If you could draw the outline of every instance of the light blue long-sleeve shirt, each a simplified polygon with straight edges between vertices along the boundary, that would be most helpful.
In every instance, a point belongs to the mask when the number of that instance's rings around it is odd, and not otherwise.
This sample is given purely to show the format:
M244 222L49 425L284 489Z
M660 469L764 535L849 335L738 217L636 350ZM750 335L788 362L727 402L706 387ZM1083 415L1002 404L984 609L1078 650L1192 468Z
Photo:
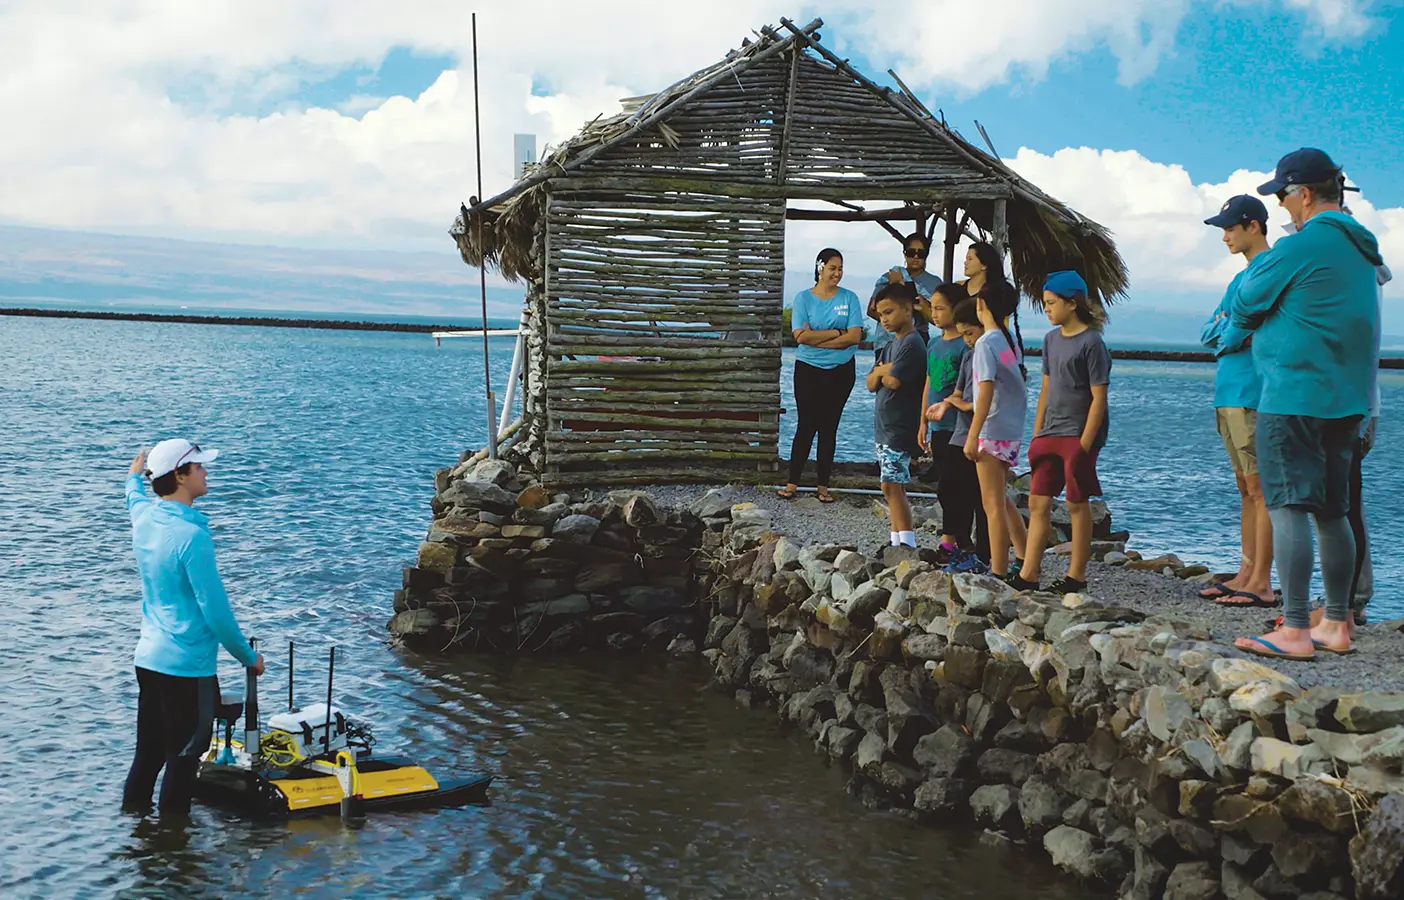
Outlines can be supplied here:
M1217 362L1214 397L1215 408L1232 408L1257 409L1262 388L1261 381L1254 366L1250 348L1241 346L1234 349L1221 347L1230 324L1229 305L1246 273L1246 269L1237 273L1229 284L1224 296L1210 320L1206 322L1201 331L1201 342L1209 349L1220 351Z
M1258 256L1245 274L1230 305L1231 328L1253 333L1252 356L1263 385L1258 412L1333 419L1366 414L1373 390L1381 330L1376 288L1376 267L1382 264L1375 236L1347 214L1332 211L1313 215L1297 233L1286 236Z
M222 644L244 667L255 665L256 654L235 620L216 565L207 516L188 506L169 500L150 500L145 491L141 475L128 476L125 487L126 502L133 528L133 548L142 582L142 628L134 659L138 667L172 676L187 677L215 676L218 647Z
M901 274L903 282L912 283L921 297L929 300L943 282L942 278L929 271L925 271L914 277L905 266L896 268ZM894 336L878 323L874 331L871 343L875 350L892 342ZM870 300L884 287L890 282L886 272L877 278ZM923 340L929 339L929 326L924 319L918 318L918 330L923 332Z

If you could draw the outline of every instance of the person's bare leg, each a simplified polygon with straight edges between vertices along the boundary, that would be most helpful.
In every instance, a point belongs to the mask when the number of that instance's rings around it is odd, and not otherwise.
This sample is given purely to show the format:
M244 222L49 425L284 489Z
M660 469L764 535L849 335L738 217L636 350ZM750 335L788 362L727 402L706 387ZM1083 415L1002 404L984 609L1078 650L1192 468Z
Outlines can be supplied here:
M1092 521L1090 504L1086 501L1078 503L1067 503L1071 522L1071 554L1067 577L1082 582L1087 581L1086 572L1091 553Z
M1025 582L1037 583L1041 575L1041 563L1051 529L1051 511L1053 498L1030 494L1029 499L1030 517L1024 544L1023 567L1019 574Z
M1271 579L1272 575L1273 545L1272 526L1264 500L1258 475L1244 476L1253 516L1251 535L1253 543L1248 555L1252 562L1252 569L1238 589L1266 600L1272 599ZM1245 531L1245 541L1250 533Z
M1256 546L1255 536L1257 520L1255 507L1251 495L1251 491L1246 476L1235 472L1235 479L1240 501L1240 534L1241 542L1240 565L1238 572L1226 584L1231 590L1243 590L1251 580L1252 568Z
M913 517L905 485L898 483L882 483L881 487L889 509L890 523L890 530L899 532L912 530Z
M991 557L990 567L992 574L1002 578L1007 574L1009 563L1010 535L1005 513L1007 496L1005 488L1006 466L997 459L987 454L982 454L977 461L977 470L982 502L987 518Z
M1028 533L1023 519L1013 499L1009 497L1006 490L1005 499L1005 513L1007 530L1012 550L1016 559L1024 559L1028 546Z

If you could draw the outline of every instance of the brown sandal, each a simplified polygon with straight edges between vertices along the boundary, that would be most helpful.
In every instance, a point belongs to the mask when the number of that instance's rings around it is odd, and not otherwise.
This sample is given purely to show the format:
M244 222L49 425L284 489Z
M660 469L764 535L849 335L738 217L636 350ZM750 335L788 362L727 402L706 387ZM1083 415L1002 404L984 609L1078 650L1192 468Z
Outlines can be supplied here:
M787 486L777 490L776 495L782 499L789 500L794 499L798 493L798 489Z
M827 504L836 502L836 498L831 495L826 488L816 489L816 495L819 502Z

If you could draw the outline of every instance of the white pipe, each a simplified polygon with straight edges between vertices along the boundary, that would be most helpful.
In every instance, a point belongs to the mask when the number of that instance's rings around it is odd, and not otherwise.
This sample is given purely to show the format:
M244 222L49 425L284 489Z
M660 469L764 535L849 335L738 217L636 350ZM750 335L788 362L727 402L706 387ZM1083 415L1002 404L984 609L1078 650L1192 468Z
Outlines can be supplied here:
M504 431L509 423L522 366L525 335L525 321L522 321L517 334L517 339L514 346L514 351L507 382L506 390L498 427L498 433Z
M830 493L842 493L871 496L882 496L882 491L874 489L840 488L832 487L828 489ZM937 499L938 495L933 493L907 492L908 498ZM818 489L810 487L797 487L797 493L815 493ZM767 489L780 490L784 485L766 485Z

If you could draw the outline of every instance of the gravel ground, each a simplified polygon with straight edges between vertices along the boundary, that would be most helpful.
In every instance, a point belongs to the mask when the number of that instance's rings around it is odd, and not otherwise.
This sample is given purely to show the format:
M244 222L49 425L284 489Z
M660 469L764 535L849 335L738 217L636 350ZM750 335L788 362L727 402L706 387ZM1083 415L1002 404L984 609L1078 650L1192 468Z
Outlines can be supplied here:
M1089 593L1107 604L1122 605L1152 614L1178 618L1209 630L1215 641L1230 647L1235 637L1264 634L1281 609L1230 609L1197 597L1201 585L1161 575L1094 563L1089 567ZM822 505L809 493L789 501L753 487L733 487L738 502L751 501L771 512L776 531L804 543L821 542L847 544L867 553L888 542L888 523L874 514L874 496L835 492L837 503ZM1404 637L1397 622L1374 624L1357 631L1356 653L1345 657L1320 653L1312 663L1252 658L1293 677L1302 686L1328 685L1350 690L1404 691ZM666 505L687 506L710 488L696 485L664 485L649 488L650 494ZM1044 583L1064 573L1067 558L1050 555L1044 565ZM932 531L918 530L920 545L933 547L937 539ZM1174 551L1168 547L1142 550L1148 557Z

